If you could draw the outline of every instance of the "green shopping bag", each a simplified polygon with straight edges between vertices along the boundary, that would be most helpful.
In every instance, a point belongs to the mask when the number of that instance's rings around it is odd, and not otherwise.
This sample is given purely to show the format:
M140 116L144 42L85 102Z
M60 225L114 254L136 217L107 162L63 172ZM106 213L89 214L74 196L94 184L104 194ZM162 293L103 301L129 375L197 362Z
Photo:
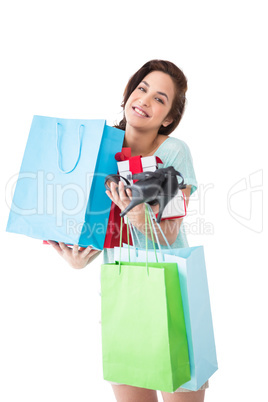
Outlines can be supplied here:
M168 392L172 392L190 379L190 368L186 333L178 272L177 263L157 263L139 262L135 263L118 261L113 264L103 264L101 268L102 327L103 374L105 380L118 383Z

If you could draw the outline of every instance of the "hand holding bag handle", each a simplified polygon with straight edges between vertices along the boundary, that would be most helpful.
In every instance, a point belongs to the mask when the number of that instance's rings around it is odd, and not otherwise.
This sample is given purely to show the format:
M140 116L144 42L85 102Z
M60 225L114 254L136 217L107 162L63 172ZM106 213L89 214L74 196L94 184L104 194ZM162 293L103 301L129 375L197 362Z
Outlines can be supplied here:
M57 122L56 125L56 139L57 157L57 161L58 167L61 172L65 174L69 174L70 173L76 168L78 163L80 159L82 146L82 139L81 128L85 129L84 128L86 127L82 124L80 124L78 131L78 139L79 143L78 156L77 156L75 164L73 168L69 170L64 170L62 167L62 156L60 148L60 139L58 127L62 125L61 124Z

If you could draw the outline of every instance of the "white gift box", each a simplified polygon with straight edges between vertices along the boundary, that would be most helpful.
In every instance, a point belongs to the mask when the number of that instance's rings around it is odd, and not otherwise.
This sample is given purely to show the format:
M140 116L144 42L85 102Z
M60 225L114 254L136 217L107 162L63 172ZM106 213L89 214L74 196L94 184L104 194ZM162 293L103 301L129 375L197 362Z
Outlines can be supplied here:
M142 170L138 172L134 172L139 173L147 171L155 171L158 167L157 158L154 156L150 156L146 157L141 157ZM126 161L121 161L117 162L119 174L129 180L132 186L133 183L132 177L132 173L130 170L130 165L129 160L124 160Z
M155 156L150 156L146 157L141 157L140 159L142 167L142 170L140 171L131 172L130 168L130 164L129 160L119 161L117 162L119 174L128 180L132 185L133 183L132 174L148 171L154 171L158 168L159 158ZM185 197L182 191L179 189L176 195L172 199L166 206L163 212L161 220L166 219L171 219L180 218L186 216L186 204ZM121 180L125 183L123 179Z

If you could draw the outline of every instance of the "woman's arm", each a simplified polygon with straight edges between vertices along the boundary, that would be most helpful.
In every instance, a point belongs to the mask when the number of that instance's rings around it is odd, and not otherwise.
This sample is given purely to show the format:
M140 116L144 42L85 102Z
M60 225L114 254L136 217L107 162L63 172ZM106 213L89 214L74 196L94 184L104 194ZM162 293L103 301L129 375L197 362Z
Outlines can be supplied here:
M128 188L127 191L128 196L126 196L123 182L119 182L119 194L117 193L116 188L117 187L115 183L111 183L111 191L106 191L107 194L112 201L123 211L131 201L131 192ZM170 244L174 243L178 235L179 231L183 218L175 219L162 220L160 223L161 228L169 243ZM127 216L129 220L141 233L145 234L145 204L140 204L135 207L128 212ZM167 245L159 229L157 224L155 222L155 228L161 245ZM186 198L186 205L188 208L189 199L191 191L191 186L187 186L187 188L183 190ZM155 213L157 212L158 206L152 208ZM148 238L152 239L151 238L150 231L148 231Z
M72 247L67 246L65 243L59 242L59 243L49 240L48 242L58 253L64 260L68 262L71 267L77 269L81 269L90 263L99 255L101 251L93 249L89 246L87 248L79 247L77 244Z

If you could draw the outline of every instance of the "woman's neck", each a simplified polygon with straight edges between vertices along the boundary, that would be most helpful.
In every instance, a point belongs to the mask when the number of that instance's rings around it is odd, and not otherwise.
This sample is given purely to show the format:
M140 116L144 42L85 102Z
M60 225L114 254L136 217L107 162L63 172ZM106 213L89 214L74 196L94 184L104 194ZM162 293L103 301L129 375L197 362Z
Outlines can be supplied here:
M163 136L156 133L151 132L153 133L139 131L131 127L127 126L126 128L124 142L124 147L130 147L132 156L140 155L145 156L153 155L159 146L163 141L161 137Z

